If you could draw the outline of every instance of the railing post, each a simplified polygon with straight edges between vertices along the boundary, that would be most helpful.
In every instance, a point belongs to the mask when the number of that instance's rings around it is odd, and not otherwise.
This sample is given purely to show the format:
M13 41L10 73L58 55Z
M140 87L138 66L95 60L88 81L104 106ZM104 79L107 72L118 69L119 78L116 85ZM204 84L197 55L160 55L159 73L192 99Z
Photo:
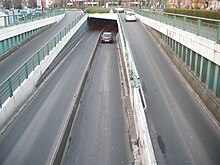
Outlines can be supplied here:
M12 15L13 19L13 25L16 25L17 24L16 17L14 14L14 11L13 13L13 17Z
M34 61L32 58L32 68L33 66L32 70L33 72L35 68Z
M174 14L173 21L173 25L175 28L176 17Z
M24 64L25 68L26 80L28 77L28 71L27 62Z
M9 14L7 17L7 23L6 23L8 27L11 23Z
M198 37L200 34L201 22L201 20L199 18L197 21L197 33Z
M18 81L20 87L21 85L21 81L20 74L18 74Z
M49 54L49 41L46 45L46 50L48 56Z
M2 108L2 104L1 97L2 97L1 94L1 85L0 87L0 108Z
M7 18L8 17L4 16L4 27L7 27Z
M168 18L167 14L163 14L165 15L164 19L165 18L164 22L165 20L165 24L169 24L167 23L168 21L167 22Z
M186 17L184 15L184 17L183 21L184 19L183 24L183 29L185 32L186 26Z
M13 95L12 87L11 80L9 77L8 82L9 92L9 96L12 97Z
M219 45L220 41L220 23L218 23L218 27L217 38L217 42Z
M0 97L0 108L2 108L1 95Z

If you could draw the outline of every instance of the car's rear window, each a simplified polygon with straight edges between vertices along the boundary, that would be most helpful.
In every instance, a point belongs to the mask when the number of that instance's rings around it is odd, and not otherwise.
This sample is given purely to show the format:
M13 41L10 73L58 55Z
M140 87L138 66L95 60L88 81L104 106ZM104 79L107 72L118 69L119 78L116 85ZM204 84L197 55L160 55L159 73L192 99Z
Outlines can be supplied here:
M104 32L103 37L111 37L113 35L109 34L105 34Z
M136 14L133 13L127 13L127 15L132 16Z

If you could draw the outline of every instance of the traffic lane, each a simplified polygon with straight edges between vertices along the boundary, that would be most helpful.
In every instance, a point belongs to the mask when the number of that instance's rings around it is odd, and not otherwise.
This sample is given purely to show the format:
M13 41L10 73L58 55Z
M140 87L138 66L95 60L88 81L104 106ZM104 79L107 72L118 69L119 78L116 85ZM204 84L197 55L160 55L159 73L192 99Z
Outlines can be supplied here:
M2 61L0 61L0 83L2 82L9 76L25 62L41 48L57 34L58 34L58 32L70 23L76 16L80 14L80 12L72 11L66 11L66 14L62 20L51 27L45 31L29 42L22 46L17 50L10 56L4 60Z
M0 161L2 165L6 165L14 164L18 165L29 164L48 164L51 158L64 124L69 113L76 98L79 87L87 66L91 57L95 44L94 39L99 37L99 31L89 31L82 40L70 54L65 59L42 87L26 106L24 108L22 112L9 127L0 138Z
M128 126L127 119L123 105L121 86L119 75L119 70L117 60L117 51L116 44L111 44L105 43L98 46L95 57L89 77L85 92L84 92L81 105L71 134L71 140L62 165L68 165L72 164L81 165L81 164L88 165L109 165L130 164L134 161L130 146L128 134Z
M193 164L219 164L220 160L220 137L219 130L211 120L198 102L196 98L189 90L176 72L172 67L170 62L154 43L149 35L145 30L143 26L140 22L135 23L123 23L132 51L136 65L140 75L144 90L147 99L148 109L146 113L147 120L149 125L150 133L158 164L182 164L186 163Z

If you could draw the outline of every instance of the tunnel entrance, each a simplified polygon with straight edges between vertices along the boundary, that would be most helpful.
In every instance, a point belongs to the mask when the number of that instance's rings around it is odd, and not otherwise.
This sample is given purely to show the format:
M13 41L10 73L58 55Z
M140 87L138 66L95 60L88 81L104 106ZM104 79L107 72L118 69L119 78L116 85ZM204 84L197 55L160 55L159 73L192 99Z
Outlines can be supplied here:
M115 20L106 19L92 18L88 18L88 23L90 31L91 30L100 30L104 29L104 31L108 31L111 32L116 33L118 32L118 28L117 21Z

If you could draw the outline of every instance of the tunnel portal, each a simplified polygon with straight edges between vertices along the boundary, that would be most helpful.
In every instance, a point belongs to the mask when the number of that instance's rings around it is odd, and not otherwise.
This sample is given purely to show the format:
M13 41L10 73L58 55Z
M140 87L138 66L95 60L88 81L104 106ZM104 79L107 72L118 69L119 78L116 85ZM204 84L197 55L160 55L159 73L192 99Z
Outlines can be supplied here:
M115 20L106 19L94 18L90 18L92 17L88 18L88 23L90 31L91 30L100 30L104 29L104 31L108 31L111 32L116 33L118 32L118 28L117 21Z

